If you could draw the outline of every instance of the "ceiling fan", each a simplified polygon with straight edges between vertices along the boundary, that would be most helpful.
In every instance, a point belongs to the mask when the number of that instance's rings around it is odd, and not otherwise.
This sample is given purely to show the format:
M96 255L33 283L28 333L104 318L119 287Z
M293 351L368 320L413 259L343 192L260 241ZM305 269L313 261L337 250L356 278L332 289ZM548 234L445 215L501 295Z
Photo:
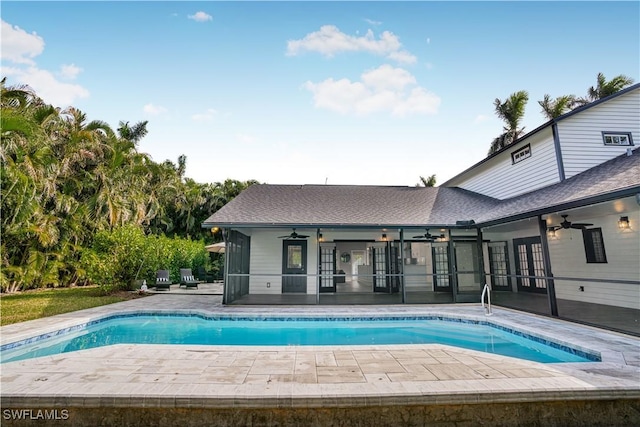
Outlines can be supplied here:
M550 231L554 231L554 232L560 229L571 229L569 228L578 229L584 229L589 226L590 226L594 225L590 223L573 223L567 220L568 214L564 214L560 216L562 216L563 220L558 226L550 227L547 229Z
M430 234L428 229L426 229L426 233L417 236L413 236L414 239L425 239L428 241L432 242L436 240L437 239L441 239L445 237L444 233L439 235L440 236L435 236Z
M284 236L279 236L279 238L290 239L305 239L309 237L310 236L298 234L295 230L297 229L293 228L293 232L288 235Z

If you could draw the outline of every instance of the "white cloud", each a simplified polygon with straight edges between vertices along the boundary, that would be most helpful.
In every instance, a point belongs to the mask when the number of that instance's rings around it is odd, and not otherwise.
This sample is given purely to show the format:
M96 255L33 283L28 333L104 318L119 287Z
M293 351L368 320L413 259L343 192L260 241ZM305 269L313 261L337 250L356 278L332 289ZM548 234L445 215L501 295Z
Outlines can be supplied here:
M416 85L415 77L404 69L391 67L390 65L382 65L382 66L366 72L361 75L361 81L352 82L348 79L335 80L331 78L318 83L306 82L303 87L313 93L314 105L318 108L328 109L343 114L365 115L378 112L389 112L395 116L404 116L414 114L436 114L440 103L440 98L422 87Z
M143 110L146 113L150 115L159 115L167 112L167 108L151 103L147 103L149 104L144 105Z
M11 25L2 19L1 24L1 57L3 61L10 61L16 66L3 66L0 73L12 80L10 84L28 85L46 102L58 107L65 108L72 105L79 98L85 98L89 96L89 91L80 85L58 81L56 77L52 72L38 68L34 58L43 52L45 44L44 40L34 32L28 33L17 26ZM74 64L66 64L61 66L56 75L69 80L74 79L83 70Z
M364 18L364 21L370 24L371 25L377 26L383 24L381 23L383 22L379 21L372 20L368 18Z
M218 114L217 110L209 108L205 112L192 115L192 120L199 122L208 122L212 120Z
M388 55L388 58L393 60L399 63L407 64L411 64L416 62L416 57L407 51L403 50L392 52Z
M212 20L212 16L202 11L198 11L193 15L188 15L188 18L193 20L197 22L203 22L210 21Z
M428 38L426 40L427 44L430 44L431 40L432 39Z
M395 68L387 64L385 64L377 68L362 74L362 82L367 86L379 90L391 89L396 90L402 90L405 86L416 83L415 77L407 71L401 68Z
M71 80L75 79L79 73L83 71L83 69L79 67L78 67L74 64L66 64L61 66L61 70L58 74L62 77L66 79Z
M8 60L18 64L23 64L34 65L35 63L32 59L42 53L45 45L44 40L34 32L28 33L17 26L13 26L2 19L0 32L1 36L1 47L0 51L2 60Z
M398 62L410 64L416 62L416 57L403 49L398 37L389 31L384 31L377 40L372 30L368 30L366 34L358 37L348 35L340 31L336 26L330 25L324 25L318 31L307 34L304 38L297 40L291 40L287 42L287 49L286 54L289 56L295 56L305 51L313 52L317 52L327 57L333 57L335 54L343 52L356 52L361 51L387 57Z
M473 122L474 124L478 124L483 123L489 120L491 118L488 116L483 114L479 114L474 120Z
M256 142L257 140L256 138L250 135L242 133L238 133L237 135L236 133L236 138L239 142L247 144L250 144Z
M74 104L75 100L79 98L85 98L89 96L89 91L78 84L64 83L57 80L51 72L33 67L22 69L10 67L2 67L2 74L13 78L20 84L24 84L28 85L46 102L58 107L64 108Z

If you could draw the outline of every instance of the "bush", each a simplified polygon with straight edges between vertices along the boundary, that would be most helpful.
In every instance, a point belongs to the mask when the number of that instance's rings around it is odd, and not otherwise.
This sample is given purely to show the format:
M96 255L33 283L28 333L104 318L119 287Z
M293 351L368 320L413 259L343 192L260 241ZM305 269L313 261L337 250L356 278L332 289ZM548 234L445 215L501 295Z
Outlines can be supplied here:
M171 238L153 235L145 236L140 228L133 226L125 226L114 230L98 232L95 237L92 247L83 251L81 259L81 263L90 282L99 285L106 293L115 290L130 290L135 279L144 280L152 284L155 280L156 271L160 269L166 269L170 270L172 281L179 281L179 268L190 268L195 272L198 267L207 265L208 259L204 242L176 237Z

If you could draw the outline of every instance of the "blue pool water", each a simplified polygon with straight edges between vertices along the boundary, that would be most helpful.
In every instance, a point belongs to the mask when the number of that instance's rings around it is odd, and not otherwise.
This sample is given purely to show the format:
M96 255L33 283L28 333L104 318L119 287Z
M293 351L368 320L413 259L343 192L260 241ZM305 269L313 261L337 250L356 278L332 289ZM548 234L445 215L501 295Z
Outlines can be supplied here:
M23 342L4 345L0 352L1 362L7 362L116 344L158 344L292 346L319 345L373 345L396 344L427 344L432 343L448 345L546 363L571 362L585 362L599 360L597 356L514 331L481 322L424 318L404 319L369 319L365 320L345 319L280 319L274 318L206 319L198 316L176 315L136 315L121 317L117 316L92 323L72 331L60 331L51 337L41 337Z

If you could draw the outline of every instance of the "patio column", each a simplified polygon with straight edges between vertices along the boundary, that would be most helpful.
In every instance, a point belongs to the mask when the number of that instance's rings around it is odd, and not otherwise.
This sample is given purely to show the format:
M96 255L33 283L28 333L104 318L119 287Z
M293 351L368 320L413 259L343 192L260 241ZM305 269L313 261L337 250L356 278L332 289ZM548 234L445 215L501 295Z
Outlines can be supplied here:
M225 250L223 270L223 299L222 304L226 305L229 300L229 295L228 297L229 289L228 273L229 271L229 259L230 255L229 250L229 240L228 242L229 234L229 230L224 227L221 231L222 236L225 243Z
M555 285L552 270L547 235L547 228L546 221L542 219L542 215L538 215L538 219L539 231L540 235L542 251L545 276L550 279L545 279L547 283L547 291L551 315L558 318L558 311L555 290Z
M405 287L404 264L404 231L402 228L399 230L400 240L400 248L399 252L400 256L400 284L402 288L402 304L406 303L406 291Z
M321 286L320 279L321 281L320 274L320 261L321 257L320 238L320 230L318 227L316 234L316 291L316 305L320 305L320 284Z
M448 246L449 256L448 255L449 266L450 282L451 286L453 301L455 304L457 301L458 287L456 266L455 255L455 249L452 237L450 231L449 236Z
M478 227L477 232L478 259L479 266L480 282L481 287L483 290L486 283L486 277L484 260L483 241L483 236L482 229Z

